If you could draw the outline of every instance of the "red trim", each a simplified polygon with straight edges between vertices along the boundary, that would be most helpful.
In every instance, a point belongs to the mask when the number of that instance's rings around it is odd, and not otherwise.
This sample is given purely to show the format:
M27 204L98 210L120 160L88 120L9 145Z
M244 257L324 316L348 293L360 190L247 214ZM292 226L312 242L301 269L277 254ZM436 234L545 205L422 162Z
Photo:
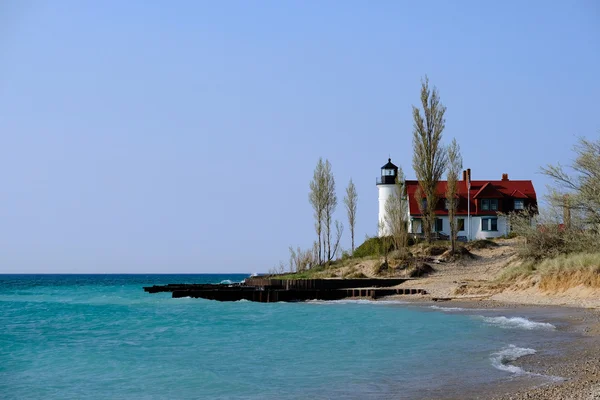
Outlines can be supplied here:
M520 191L521 190L515 189L511 194L510 196L516 199L527 199L527 196Z

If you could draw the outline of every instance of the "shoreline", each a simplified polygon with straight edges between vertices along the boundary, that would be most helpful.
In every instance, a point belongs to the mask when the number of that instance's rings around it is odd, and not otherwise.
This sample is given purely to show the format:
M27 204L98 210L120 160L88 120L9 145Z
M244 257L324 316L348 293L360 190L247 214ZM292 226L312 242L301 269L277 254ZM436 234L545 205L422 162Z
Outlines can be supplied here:
M533 378L529 381L518 379L501 382L493 387L483 388L477 398L495 400L545 399L554 400L600 400L600 310L596 308L586 308L573 305L539 304L529 304L501 301L488 298L463 298L435 302L426 296L419 298L412 296L390 296L373 301L401 301L409 304L434 306L443 313L443 308L462 309L469 314L478 309L485 313L505 311L512 316L518 314L528 318L539 317L546 322L552 322L558 332L569 335L569 339L561 349L535 349L537 353L516 359L510 364L522 369ZM539 377L558 377L563 378L539 383Z

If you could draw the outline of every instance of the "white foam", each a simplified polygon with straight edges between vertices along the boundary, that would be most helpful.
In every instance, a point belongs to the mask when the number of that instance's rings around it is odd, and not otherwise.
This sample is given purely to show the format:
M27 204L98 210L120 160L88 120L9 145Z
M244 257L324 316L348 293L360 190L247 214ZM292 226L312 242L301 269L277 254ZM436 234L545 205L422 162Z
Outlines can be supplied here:
M430 308L446 312L455 312L470 311L473 309L468 309L457 307L443 307L432 305Z
M520 317L507 317L501 316L499 317L483 317L483 320L488 324L496 326L507 329L520 329L533 330L537 329L550 330L554 330L555 326L549 323L540 322L536 322Z
M527 355L532 355L536 353L535 349L526 348L521 348L511 344L507 347L491 355L490 359L493 366L498 369L504 371L515 374L523 374L528 373L521 368L510 364L510 362L517 360L517 359Z

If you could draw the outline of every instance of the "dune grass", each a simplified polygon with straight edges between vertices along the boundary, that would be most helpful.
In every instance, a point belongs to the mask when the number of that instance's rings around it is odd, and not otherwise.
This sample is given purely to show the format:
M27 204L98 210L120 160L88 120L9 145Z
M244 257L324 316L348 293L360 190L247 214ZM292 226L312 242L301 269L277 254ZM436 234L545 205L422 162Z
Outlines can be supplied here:
M558 291L581 285L594 288L600 288L600 252L596 253L578 253L562 255L539 261L527 260L507 266L499 276L497 281L506 282L511 282L536 275L540 277L539 284L540 289L547 291Z

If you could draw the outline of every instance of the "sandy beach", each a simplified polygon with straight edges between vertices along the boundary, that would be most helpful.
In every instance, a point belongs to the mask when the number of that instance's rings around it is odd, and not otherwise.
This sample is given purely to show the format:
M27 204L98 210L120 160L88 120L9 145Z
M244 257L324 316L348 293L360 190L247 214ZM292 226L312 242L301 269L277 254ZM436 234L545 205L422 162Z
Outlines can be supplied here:
M513 363L529 373L564 378L555 382L550 382L534 387L517 390L512 390L490 397L495 400L525 399L578 400L600 400L600 312L590 309L558 308L549 306L545 309L558 320L563 322L558 329L574 334L573 340L565 344L558 352L551 354L538 354L518 359ZM520 306L510 303L524 315L529 315L530 306L524 305ZM490 306L496 305L506 307L508 303L493 302ZM482 302L478 302L474 305L481 306Z
M508 380L495 387L482 388L481 393L473 398L496 400L542 399L557 400L600 400L600 310L574 307L532 304L523 304L485 299L460 299L432 303L428 295L417 298L413 296L392 296L386 300L398 300L436 306L442 308L456 308L492 311L498 311L504 315L542 318L557 325L557 333L569 334L570 339L559 349L551 349L532 355L520 358L510 363L523 369L531 378ZM540 376L552 377L558 379L539 379Z
M484 387L476 397L459 397L495 400L544 399L555 400L600 400L600 310L550 305L526 304L485 299L461 299L439 302L432 302L429 296L390 296L384 300L396 300L443 308L473 310L475 314L491 312L509 316L520 316L548 321L556 325L558 334L567 334L570 338L558 349L543 349L544 351L512 361L511 364L517 366L526 371L526 375L500 383L495 387Z
M416 286L425 289L429 294L417 297L411 296L392 296L398 300L431 304L441 307L453 307L496 310L503 310L526 317L537 315L558 322L557 331L572 334L570 340L559 351L522 357L512 363L530 373L564 378L559 380L540 383L532 379L529 385L522 383L508 383L495 388L482 388L481 399L505 400L514 399L587 400L600 400L600 290L583 287L570 288L560 292L549 293L540 290L534 280L528 280L509 286L497 282L496 278L509 261L516 259L515 241L498 241L499 247L471 250L475 259L448 263L433 263L436 272L416 282L408 282L400 286ZM432 299L450 299L445 301L432 301Z

